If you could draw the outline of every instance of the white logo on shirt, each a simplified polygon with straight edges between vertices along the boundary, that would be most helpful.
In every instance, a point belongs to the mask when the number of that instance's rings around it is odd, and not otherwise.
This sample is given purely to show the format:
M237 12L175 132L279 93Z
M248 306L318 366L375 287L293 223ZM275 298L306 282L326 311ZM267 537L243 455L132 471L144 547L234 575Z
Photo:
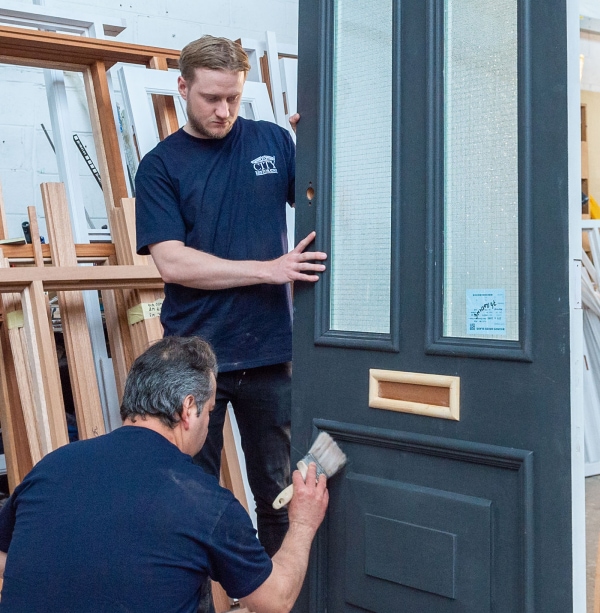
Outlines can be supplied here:
M275 157L273 156L263 155L251 161L257 176L278 172L275 165Z

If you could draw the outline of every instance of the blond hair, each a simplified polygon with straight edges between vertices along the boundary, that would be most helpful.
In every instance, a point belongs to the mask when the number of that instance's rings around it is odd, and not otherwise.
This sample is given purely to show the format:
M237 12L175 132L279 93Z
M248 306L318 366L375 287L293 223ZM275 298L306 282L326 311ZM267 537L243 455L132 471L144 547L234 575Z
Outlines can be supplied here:
M222 70L247 73L250 69L250 64L247 55L239 43L223 37L214 37L210 35L206 35L186 45L181 52L179 63L179 67L183 78L190 83L194 80L196 68L204 68L212 70Z

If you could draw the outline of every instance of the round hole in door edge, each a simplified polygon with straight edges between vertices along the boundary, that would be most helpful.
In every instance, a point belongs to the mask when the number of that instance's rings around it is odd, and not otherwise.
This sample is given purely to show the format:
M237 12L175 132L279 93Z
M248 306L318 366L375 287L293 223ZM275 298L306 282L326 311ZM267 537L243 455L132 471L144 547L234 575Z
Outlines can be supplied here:
M315 191L313 187L312 186L312 182L309 182L309 187L307 188L306 195L308 202L309 200L309 205L312 204L312 200L314 199Z

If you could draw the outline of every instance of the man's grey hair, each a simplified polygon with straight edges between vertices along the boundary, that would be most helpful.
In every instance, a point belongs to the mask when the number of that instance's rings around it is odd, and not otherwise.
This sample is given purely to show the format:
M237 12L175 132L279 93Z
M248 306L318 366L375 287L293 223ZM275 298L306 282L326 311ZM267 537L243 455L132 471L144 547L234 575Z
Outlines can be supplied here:
M198 337L166 337L154 344L135 360L127 377L120 413L123 420L128 418L135 422L137 417L144 419L148 416L155 417L170 428L174 428L180 420L183 402L187 395L192 395L196 402L199 414L213 393L215 384L211 374L217 376L217 363L213 350L207 342Z

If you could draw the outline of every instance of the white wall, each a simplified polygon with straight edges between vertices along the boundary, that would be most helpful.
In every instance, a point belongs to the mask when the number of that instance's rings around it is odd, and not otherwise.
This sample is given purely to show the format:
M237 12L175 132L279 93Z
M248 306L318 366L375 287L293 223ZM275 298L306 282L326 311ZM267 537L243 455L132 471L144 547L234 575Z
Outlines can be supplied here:
M297 45L297 0L164 0L45 0L44 9L66 11L74 18L82 14L94 15L114 21L125 20L127 27L116 39L139 44L178 49L204 34L265 41L266 30L275 32L280 49L293 53ZM42 70L0 64L0 181L4 197L4 205L10 237L22 236L21 223L27 220L26 206L35 205L40 219L40 234L47 236L39 187L40 182L59 180L55 156L41 127L42 122L52 137L49 113ZM65 78L73 132L78 134L96 164L96 159L82 79L78 74L67 73ZM82 202L96 227L107 223L101 190L73 144L79 168ZM38 8L32 2L9 0L11 6L16 4L24 10Z
M0 65L0 176L10 237L21 236L21 222L27 219L26 206L35 205L40 219L40 234L47 236L39 187L40 182L59 181L56 157L40 124L45 126L52 138L49 110L46 97L43 73L41 69L31 69ZM66 76L67 96L73 129L87 147L93 159L96 159L87 106L81 75L69 72ZM73 144L78 162L80 183L86 209L98 226L105 222L106 215L102 192Z
M128 27L118 38L125 41L141 44L180 49L186 44L204 34L209 34L232 38L247 37L263 40L265 30L275 31L279 43L297 44L297 0L83 0L79 1L47 0L44 6L67 9L76 15L78 11L94 12L111 17L125 18Z

